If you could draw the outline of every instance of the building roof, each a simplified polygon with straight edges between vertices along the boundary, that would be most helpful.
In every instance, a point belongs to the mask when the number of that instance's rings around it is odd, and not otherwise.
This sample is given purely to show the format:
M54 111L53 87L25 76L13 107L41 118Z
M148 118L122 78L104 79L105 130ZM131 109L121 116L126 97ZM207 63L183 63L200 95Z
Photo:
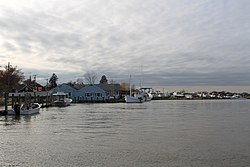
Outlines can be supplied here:
M83 84L74 84L73 87L78 90L86 86Z
M97 86L102 89L106 91L119 90L121 90L121 88L120 84L94 84Z
M64 83L60 85L67 85L77 90L78 90L84 87L85 85L84 84L74 83Z
M94 90L100 92L105 92L105 90L101 88L96 85L95 85L89 84L91 85L87 85L82 88L81 91L93 91Z
M32 92L33 90L34 89L30 86L26 84L20 84L19 86L18 84L17 90L16 88L17 92Z

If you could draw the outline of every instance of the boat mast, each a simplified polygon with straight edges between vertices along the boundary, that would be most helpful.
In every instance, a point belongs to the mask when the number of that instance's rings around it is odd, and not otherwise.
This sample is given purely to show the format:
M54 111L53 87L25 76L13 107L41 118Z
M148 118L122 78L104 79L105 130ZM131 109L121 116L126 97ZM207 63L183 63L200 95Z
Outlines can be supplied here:
M140 79L141 81L140 84L141 89L143 85L143 65L141 65L141 79Z
M130 97L131 95L131 75L130 73L129 85L130 93Z

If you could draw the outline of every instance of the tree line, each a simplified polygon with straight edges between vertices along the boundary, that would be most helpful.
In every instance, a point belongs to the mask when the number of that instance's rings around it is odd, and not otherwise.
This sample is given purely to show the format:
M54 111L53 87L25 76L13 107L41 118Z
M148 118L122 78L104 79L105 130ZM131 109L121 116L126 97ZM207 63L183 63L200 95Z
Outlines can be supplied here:
M27 80L25 82L25 77L23 72L15 66L10 65L10 63L7 63L9 64L5 66L4 69L0 70L0 92L3 92L8 93L16 89L19 84L24 83L28 83ZM79 78L77 79L77 83L83 84L84 80L86 84L95 84L97 80L97 75L96 73L92 71L87 71L83 76L84 79ZM54 73L53 73L49 80L47 85L48 89L53 89L51 88L57 87L58 76ZM101 78L99 83L102 84L107 84L108 82L107 78L104 74ZM111 84L115 83L112 79L110 82ZM31 83L31 79L30 77L30 81Z

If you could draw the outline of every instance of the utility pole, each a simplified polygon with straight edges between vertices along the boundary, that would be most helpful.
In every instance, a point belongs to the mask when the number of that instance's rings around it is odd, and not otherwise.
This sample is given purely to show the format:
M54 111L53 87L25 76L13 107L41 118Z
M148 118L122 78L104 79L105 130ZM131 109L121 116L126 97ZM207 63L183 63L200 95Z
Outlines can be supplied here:
M36 90L37 92L37 87L36 82L37 74L33 75L34 77L34 85L33 90Z
M46 80L46 96L47 94L46 101L46 107L48 104L48 79L44 79Z
M10 81L10 70L9 72L10 67L10 63L8 61L7 70L6 68L7 72L7 89L5 93L5 112L7 115L8 109L8 103L9 95L9 91L10 87L9 89Z
M37 74L32 75L34 76L34 80L36 83L37 75Z

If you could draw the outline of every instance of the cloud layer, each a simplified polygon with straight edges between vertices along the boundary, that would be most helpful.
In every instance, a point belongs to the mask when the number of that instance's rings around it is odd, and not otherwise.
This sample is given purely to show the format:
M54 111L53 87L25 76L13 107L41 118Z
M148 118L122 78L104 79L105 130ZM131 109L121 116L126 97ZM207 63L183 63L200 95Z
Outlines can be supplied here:
M11 61L12 64L22 68L27 75L31 72L37 74L42 78L49 78L54 71L58 75L61 82L66 82L83 76L86 71L95 71L100 75L106 74L108 78L120 82L127 82L130 74L132 74L134 83L138 85L141 77L141 67L143 67L143 81L145 85L249 85L250 78L249 74L250 68L250 46L250 2L246 0L239 1L221 0L216 1L206 0L202 1L190 0L129 0L125 1L109 0L87 0L77 1L55 0L45 1L26 0L20 1L16 0L8 1L2 0L0 4L0 59L1 65Z

